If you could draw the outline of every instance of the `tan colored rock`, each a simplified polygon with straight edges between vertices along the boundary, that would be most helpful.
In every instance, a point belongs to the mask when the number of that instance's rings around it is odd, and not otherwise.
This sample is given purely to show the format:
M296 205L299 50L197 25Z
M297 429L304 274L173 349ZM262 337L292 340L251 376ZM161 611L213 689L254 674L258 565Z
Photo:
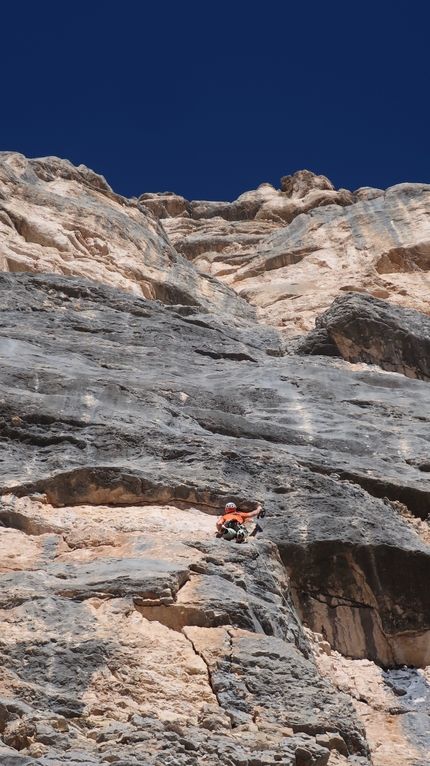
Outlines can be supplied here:
M23 569L37 569L40 563L43 551L44 536L34 537L23 537L23 534L16 529L1 529L1 542L2 554L0 558L0 573L4 573L12 571L19 571Z
M236 202L256 205L258 209L252 220L235 220L226 216L221 207L216 218L202 205L198 219L171 219L164 221L164 226L174 246L202 270L222 280L258 309L259 320L279 327L287 338L308 331L314 327L315 317L327 309L336 296L349 291L366 292L399 305L414 308L424 313L430 313L430 306L427 274L430 268L430 187L420 184L400 184L385 191L364 187L351 194L345 190L336 191L326 177L300 171L293 176L282 180L284 190L277 190L269 184L263 184L255 191L242 194ZM261 227L264 223L271 228L270 232Z
M335 187L328 178L322 175L317 176L313 173L307 170L302 170L297 172L292 176L288 175L281 178L281 188L287 197L302 198L312 191L317 190L326 190L333 191Z
M249 262L249 250L260 243L266 236L279 229L279 225L272 221L227 221L219 216L214 218L196 220L183 218L178 218L163 220L163 225L172 243L181 253L201 269L209 271L215 276L222 276L234 271L244 262Z
M34 723L28 722L18 719L6 725L3 734L3 740L6 745L15 749L16 750L21 750L30 745L31 740L35 732L35 727Z
M123 648L114 665L108 665L93 675L84 695L86 715L109 716L124 721L134 712L141 714L155 712L161 720L175 720L179 722L196 724L204 704L218 705L209 683L206 665L196 653L185 636L156 622L150 622L135 611L128 611L115 601L101 602L90 600L86 603L92 615L97 621L97 632L108 639L113 632Z
M287 578L274 545L268 541L253 541L241 546L215 538L215 518L195 508L157 505L116 507L87 505L53 508L41 494L23 498L6 495L0 501L1 518L14 526L0 527L0 560L4 562L0 589L1 649L3 661L0 670L0 732L6 745L34 758L61 753L73 747L109 762L140 752L156 764L157 753L195 752L211 765L217 763L219 747L230 749L240 761L255 753L267 764L275 751L281 760L302 751L327 761L330 750L305 733L306 727L330 728L334 719L345 732L351 747L367 748L351 704L318 674L314 664L297 647L308 649L290 604ZM268 674L270 687L277 681L279 688L274 696L261 674ZM19 554L9 561L11 544ZM263 623L270 636L263 633L258 620ZM242 622L247 629L231 627Z
M325 649L326 642L321 634L313 633L306 629L317 664L322 675L331 680L337 687L350 696L364 724L374 766L415 766L422 761L422 752L413 746L407 730L403 728L402 719L402 698L395 695L384 682L382 669L369 660L354 660L344 657L338 652L331 650L329 655ZM344 764L344 759L337 754L330 757L329 766ZM430 678L430 667L418 671L424 678Z
M328 762L328 766L347 766L351 763L349 759L339 753L335 750L332 750Z
M37 742L29 744L28 751L29 755L33 758L39 758L44 756L49 750L48 746L41 743Z
M398 501L389 501L394 510L404 519L407 521L424 543L430 546L430 519L422 520L421 518L413 516L410 510L402 503Z
M430 188L420 184L412 185L402 184L388 190L383 197L377 197L370 201L359 201L348 207L325 208L297 219L289 226L270 236L255 249L253 258L224 279L253 304L260 307L259 316L263 320L281 327L287 336L310 329L314 326L315 316L323 312L340 293L348 291L365 291L399 305L412 307L426 314L430 311L427 271L430 267L430 261L427 254L430 237L429 213L430 209Z
M157 715L160 720L175 720L196 724L205 704L220 708L209 683L207 667L184 635L155 621L149 621L122 599L105 600L95 597L86 599L84 607L94 626L87 639L108 643L113 634L118 647L107 664L93 674L84 692L85 715L126 721L133 713ZM40 529L44 522L48 527L53 516L65 524L65 535L37 534L0 527L0 558L3 572L37 570L47 565L43 552L48 542L58 564L84 564L102 559L137 558L143 534L148 541L153 540L155 546L145 552L146 558L170 560L175 554L189 563L199 560L199 552L180 545L184 535L194 533L198 521L199 538L214 537L214 519L196 510L183 511L170 507L129 507L119 512L117 508L90 506L56 509L44 502L8 497L6 505L14 519L30 519L32 512L37 521L33 528ZM35 645L44 640L39 618L30 617L23 624L15 609L7 609L2 612L4 646L10 642L25 641L32 636ZM3 669L0 685L0 696L24 692L25 686ZM18 720L7 728L5 743L16 747L17 737L29 739L25 724ZM67 723L61 718L55 722L55 729L67 732ZM42 754L43 748L34 746L31 755Z
M208 279L174 251L156 215L137 199L129 200L114 193L104 178L82 165L77 168L67 161L52 157L30 160L14 152L0 152L0 271L53 273L78 276L119 288L148 299L158 299L168 304L200 305L207 308L220 308L227 313L237 311L237 303L221 284ZM162 195L165 205L182 205L173 194L174 204ZM162 216L164 209L156 206L155 211Z
M316 743L328 748L331 751L336 751L346 757L348 756L348 750L345 742L342 736L337 732L327 732L321 735L316 734Z
M19 154L3 152L0 157L0 268L7 271L53 272L80 276L167 303L197 304L208 309L244 316L246 303L235 304L234 296L215 280L206 278L202 272L220 280L257 309L260 320L279 327L286 338L306 332L313 328L315 317L327 309L336 296L346 291L364 291L397 304L430 313L427 273L430 267L429 187L418 184L401 184L385 191L364 187L353 193L335 189L328 179L303 170L282 179L280 190L267 183L241 195L235 202L188 201L172 192L146 193L130 201L114 193L103 178L84 166L77 168L67 161L54 158L28 160Z
M209 280L176 255L175 248L204 272L221 280L257 308L261 320L280 327L286 338L311 330L316 316L324 311L338 294L351 290L362 291L428 313L430 309L427 275L430 261L429 189L423 184L401 184L384 192L365 187L354 193L335 189L328 179L303 170L282 179L280 190L264 183L255 191L245 192L234 203L190 202L170 192L146 194L132 201L115 194L103 178L87 168L54 158L29 160L18 154L4 152L0 159L0 267L7 271L53 272L81 276L168 303L197 303L233 313L239 309L221 285Z
M273 220L289 224L298 216L316 208L329 205L338 205L345 206L353 204L353 198L350 192L342 189L338 191L332 190L312 189L300 196L284 196L283 192L278 192L274 197L263 204L256 215L256 219L263 219Z
M150 210L159 218L173 218L184 215L188 216L187 210L189 206L185 198L170 192L164 192L160 193L145 193L140 196L138 200L142 205Z

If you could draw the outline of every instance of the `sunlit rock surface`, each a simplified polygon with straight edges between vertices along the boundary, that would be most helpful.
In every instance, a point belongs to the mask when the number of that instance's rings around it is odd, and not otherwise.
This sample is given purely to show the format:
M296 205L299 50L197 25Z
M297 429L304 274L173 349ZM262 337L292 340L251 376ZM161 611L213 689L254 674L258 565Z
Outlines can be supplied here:
M428 713L430 702L429 696L430 692L429 684L430 668L414 669L405 667L385 670L368 660L351 660L333 650L321 634L316 634L306 629L317 665L323 676L329 678L336 687L350 696L357 711L365 725L366 733L371 749L373 766L385 766L390 763L399 766L414 766L428 763L428 754L430 750L430 729ZM317 737L317 741L330 747L329 741L324 737ZM349 763L346 759L342 761L342 754L336 753L340 763Z
M264 183L257 191L244 193L235 203L189 203L188 212L161 221L175 247L202 270L218 277L256 307L261 320L278 327L287 338L313 329L315 317L326 310L337 296L349 291L366 292L400 306L410 307L425 313L430 313L429 285L430 255L430 186L423 184L400 184L385 190L362 188L352 194L344 190L335 191L329 180L302 170L293 176L282 179L281 190Z
M137 201L119 198L99 175L56 158L28 161L19 154L1 154L0 254L4 260L0 283L0 607L2 611L0 706L0 762L6 766L171 764L331 766L358 764L421 766L429 765L430 567L430 478L427 316L401 307L424 308L427 187L402 185L386 192L365 187L353 195L306 171L282 179L280 191L265 185L231 203L189 202L172 193L143 195ZM241 546L215 538L215 518L229 499L249 510L262 500L268 510L260 533ZM283 295L284 270L308 268L319 290ZM333 275L325 282L308 245L319 229ZM281 249L302 230L305 245L285 264ZM280 297L263 307L261 295L280 276ZM375 296L383 281L413 285L413 298L404 287ZM339 281L344 263L363 283ZM401 264L388 241L393 235L404 247ZM276 315L287 306L294 315L294 329ZM388 272L381 253L404 271Z
M30 160L14 152L1 152L0 157L0 266L7 271L51 272L84 277L167 303L208 306L243 319L253 317L250 304L256 308L259 319L279 328L287 339L312 330L315 318L329 307L336 296L348 291L368 292L379 298L426 313L430 313L428 272L430 267L430 185L401 183L384 191L367 187L354 191L336 190L328 179L304 170L282 178L280 190L265 182L255 190L243 193L235 202L188 201L172 192L144 193L138 198L128 199L114 193L104 178L87 168L53 157ZM227 286L246 300L235 304ZM199 269L190 268L189 260Z
M316 763L327 764L330 750L317 742L317 736L336 729L339 750L366 755L365 731L348 697L319 674L290 597L287 578L274 545L265 539L233 546L213 536L213 518L191 506L183 510L173 506L80 506L53 508L42 494L32 499L4 495L1 516L16 524L0 529L2 571L0 576L1 642L2 659L0 707L4 748L0 757L15 752L34 757L39 764L88 762L157 763L173 756L186 764L201 758L213 765L228 758L248 761L256 750L264 762L297 763L297 753L308 754Z
M69 161L51 157L28 161L23 155L11 152L0 152L0 270L12 272L42 272L85 277L93 281L117 287L137 295L171 304L197 305L204 309L215 306L227 316L232 310L242 321L253 315L245 302L234 301L234 294L221 283L196 271L172 246L157 218L136 200L129 200L114 193L103 177L83 166L75 167Z

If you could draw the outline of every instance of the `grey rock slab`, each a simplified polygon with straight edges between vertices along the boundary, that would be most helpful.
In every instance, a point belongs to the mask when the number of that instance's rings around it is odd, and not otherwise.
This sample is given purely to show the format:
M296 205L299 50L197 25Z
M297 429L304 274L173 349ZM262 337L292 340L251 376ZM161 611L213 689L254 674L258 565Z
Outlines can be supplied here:
M245 631L219 628L217 633L200 628L186 628L185 632L208 665L212 684L221 706L237 725L252 720L290 727L297 733L302 732L311 735L332 730L340 732L348 747L348 752L367 755L364 731L347 696L334 690L332 686L319 675L313 663L302 656L295 647L279 639Z
M107 558L88 563L59 565L54 564L50 567L50 571L57 579L58 584L52 585L58 595L76 599L84 599L93 596L120 598L130 595L139 599L155 599L159 598L160 593L167 590L174 596L190 576L187 568L172 562L141 557L134 559L120 558L122 559Z
M430 317L412 309L396 306L367 294L349 293L336 299L328 310L316 320L317 327L327 331L343 357L350 362L364 362L368 364L376 364L386 370L402 373L411 378L417 378L430 381Z
M10 748L0 745L0 763L4 766L30 766L30 764L34 764L35 762L33 758L20 753Z
M139 600L134 599L136 607L147 620L156 620L176 630L180 630L185 626L216 627L222 625L232 625L260 633L278 636L296 645L305 656L309 656L309 648L305 639L292 602L288 581L274 545L267 540L251 540L245 545L233 545L221 540L214 540L212 544L199 545L195 540L188 544L199 549L202 554L197 566L190 564L191 577L180 590L174 603L169 605L143 606Z
M430 700L430 685L421 671L411 668L404 667L396 669L384 671L383 675L385 682L398 698L398 702L402 711L400 719L402 729L406 737L414 747L421 751L423 759L428 758L430 751L430 722L429 718Z
M17 606L12 603L2 611L3 629L0 644L1 662L5 673L12 674L17 685L16 697L3 702L6 720L14 720L19 717L32 719L36 713L45 711L49 724L60 716L68 719L81 716L85 707L83 696L94 673L105 667L106 657L114 656L118 649L115 640L106 640L98 629L97 621L83 603L72 601L68 598L45 598L42 590L37 600L26 602ZM13 625L26 625L26 632L17 637Z
M67 766L94 766L94 764L100 764L101 760L88 752L82 751L70 751L66 753L58 753L47 754L46 756L31 761L38 766L54 766L55 763L63 763Z
M19 495L45 493L54 505L93 503L97 504L170 503L194 505L216 516L228 498L249 509L262 499L269 510L263 534L278 543L301 609L311 626L331 632L332 644L353 656L370 655L388 664L411 656L412 649L388 646L399 633L430 630L428 595L423 585L428 579L429 548L407 521L380 497L405 502L413 514L425 520L430 506L429 400L427 383L362 365L357 367L339 359L267 355L279 340L275 331L246 321L239 325L189 306L168 307L83 280L52 275L6 274L0 278L0 339L3 345L0 377L1 489ZM88 576L71 570L49 569L23 581L17 574L5 582L31 604L41 592L50 597L66 588L69 599L99 592L135 595L144 582L134 567L132 576L101 563ZM264 580L260 572L258 586L248 586L247 597L262 628L276 632L295 624L290 613L276 621L263 596ZM13 516L6 501L0 512L3 523L27 530L25 516ZM214 541L227 557L224 541ZM335 632L333 615L343 630Z

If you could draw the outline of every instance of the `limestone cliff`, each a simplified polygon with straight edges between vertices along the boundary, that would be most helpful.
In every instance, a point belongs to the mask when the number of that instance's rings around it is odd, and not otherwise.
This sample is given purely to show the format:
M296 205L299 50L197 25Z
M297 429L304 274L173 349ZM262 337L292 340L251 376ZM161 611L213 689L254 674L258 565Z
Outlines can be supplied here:
M430 269L430 184L400 184L384 191L365 187L352 193L345 190L335 191L328 179L302 170L293 176L281 179L281 190L264 183L256 191L244 193L235 203L190 203L188 209L173 217L163 218L163 225L176 249L204 271L217 277L257 308L260 319L280 328L286 338L311 330L316 316L324 311L338 295L349 291L366 292L400 306L410 307L425 313L430 313L428 273ZM142 200L148 206L153 200Z
M336 191L327 179L304 172L282 179L281 191L265 186L230 203L189 202L168 192L125 201L99 175L54 158L35 160L4 152L1 158L0 257L4 258L0 284L0 607L2 615L0 686L0 763L10 766L170 764L328 766L355 764L422 766L429 764L430 656L430 494L428 317L413 309L424 303L425 258L400 256L412 269L397 270L398 288L384 300L371 294L345 293L334 274L344 261L374 294L381 254L388 247L387 218L398 205L397 240L424 243L427 189ZM316 329L292 341L259 299L265 290L303 262L319 286L302 305L291 295L275 302L302 318L302 330L320 313ZM262 500L267 509L262 532L242 546L215 538L215 518L228 498L249 509ZM331 232L333 274L325 282L313 258L312 231ZM301 225L307 250L289 266L277 261L281 239L295 237ZM257 311L239 295L242 269L253 269ZM361 253L348 261L352 231ZM367 239L357 234L358 213Z
M254 315L245 302L238 302L233 292L220 282L200 273L176 252L156 217L136 200L129 200L114 193L104 178L84 166L74 167L70 162L53 157L30 160L16 153L0 152L0 270L12 272L45 272L79 276L126 290L134 294L169 304L195 305L205 308L216 303L224 313L238 312L241 319Z

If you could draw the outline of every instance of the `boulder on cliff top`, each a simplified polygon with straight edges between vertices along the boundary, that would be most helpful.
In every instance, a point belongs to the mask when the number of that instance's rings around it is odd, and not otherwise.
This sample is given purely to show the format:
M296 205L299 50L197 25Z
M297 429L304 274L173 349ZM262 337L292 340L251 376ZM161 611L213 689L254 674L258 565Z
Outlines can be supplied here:
M316 189L333 191L335 188L331 181L326 177L322 175L317 175L310 171L306 170L301 170L296 172L293 176L287 175L281 178L281 187L283 192L289 197L303 198L309 192Z

